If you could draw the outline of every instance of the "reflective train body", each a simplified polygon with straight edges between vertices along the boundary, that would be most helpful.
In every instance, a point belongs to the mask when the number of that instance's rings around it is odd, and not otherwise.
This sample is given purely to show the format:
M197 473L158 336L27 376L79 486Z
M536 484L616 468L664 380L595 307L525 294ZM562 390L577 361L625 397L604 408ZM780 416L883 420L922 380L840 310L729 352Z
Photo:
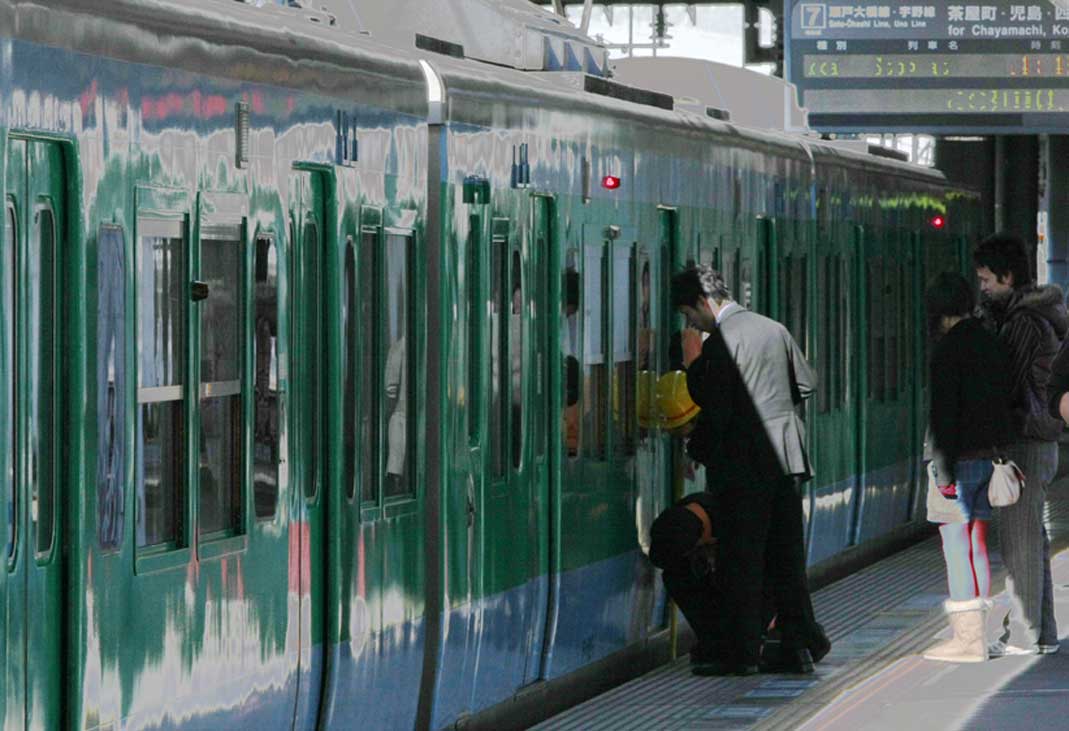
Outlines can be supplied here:
M908 530L922 519L918 476L925 401L920 293L927 274L962 266L978 200L927 170L673 110L669 100L574 73L534 74L426 52L396 50L329 26L317 12L206 0L0 1L0 177L4 207L0 268L0 521L1 728L54 730L441 728L504 713L542 689L567 690L651 652L669 627L664 592L644 553L649 524L680 482L699 490L704 480L667 436L638 419L645 372L664 372L680 320L668 306L667 278L691 260L723 268L741 302L786 322L822 377L807 417L817 476L805 493L810 564L816 569Z

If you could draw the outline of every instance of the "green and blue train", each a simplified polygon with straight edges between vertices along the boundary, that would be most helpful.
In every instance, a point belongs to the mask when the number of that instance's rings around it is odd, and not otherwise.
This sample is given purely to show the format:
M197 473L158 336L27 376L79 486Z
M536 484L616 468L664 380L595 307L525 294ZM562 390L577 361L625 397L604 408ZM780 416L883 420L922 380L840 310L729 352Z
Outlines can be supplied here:
M391 48L334 25L319 11L208 0L0 0L0 431L0 546L0 726L4 731L452 727L507 709L540 688L569 689L665 635L666 597L644 553L649 522L671 500L676 469L700 490L669 437L637 421L639 373L668 369L670 335L683 324L667 305L669 273L693 260L721 267L743 304L785 321L821 375L820 390L806 417L817 477L806 490L809 560L815 568L922 520L918 474L925 410L921 284L938 269L962 268L979 201L937 173L798 137L748 130L674 107L671 97L614 84L590 57L564 59L561 72L536 74L425 50Z

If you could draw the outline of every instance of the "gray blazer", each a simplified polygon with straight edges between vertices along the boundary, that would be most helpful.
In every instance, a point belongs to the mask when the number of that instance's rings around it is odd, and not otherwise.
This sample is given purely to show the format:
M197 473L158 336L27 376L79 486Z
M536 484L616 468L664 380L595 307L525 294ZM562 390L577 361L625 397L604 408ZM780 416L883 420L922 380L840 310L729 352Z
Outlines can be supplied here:
M787 329L778 322L738 306L725 314L719 325L723 337L736 362L762 422L786 472L808 480L814 475L806 450L805 424L796 412L795 397L807 399L815 392L818 378ZM792 390L792 373L797 392Z

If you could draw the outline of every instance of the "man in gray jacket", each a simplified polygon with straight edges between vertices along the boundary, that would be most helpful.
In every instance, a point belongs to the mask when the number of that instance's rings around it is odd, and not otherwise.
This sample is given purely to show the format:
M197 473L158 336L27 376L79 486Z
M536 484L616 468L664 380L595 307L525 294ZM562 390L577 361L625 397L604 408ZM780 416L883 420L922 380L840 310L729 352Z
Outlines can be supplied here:
M755 617L765 582L774 602L778 625L783 631L783 652L775 666L764 670L811 672L813 659L827 653L828 643L815 621L805 575L803 516L796 483L813 475L805 448L804 425L794 409L814 391L816 378L789 332L778 323L735 304L720 274L706 266L688 268L674 277L672 291L674 306L698 329L709 334L700 354L684 352L688 390L702 411L688 443L688 453L706 466L707 488L716 500L715 529L721 537L718 562L724 566L725 612L734 619L735 646L731 660L744 668L752 664L756 652Z

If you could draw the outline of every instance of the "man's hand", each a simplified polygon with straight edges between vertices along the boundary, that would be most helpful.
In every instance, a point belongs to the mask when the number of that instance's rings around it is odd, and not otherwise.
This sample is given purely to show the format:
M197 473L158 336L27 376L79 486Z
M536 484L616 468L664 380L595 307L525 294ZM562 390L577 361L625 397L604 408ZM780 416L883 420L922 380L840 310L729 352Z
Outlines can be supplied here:
M949 485L937 486L937 488L944 498L951 500L956 500L958 496L956 489L956 482Z

